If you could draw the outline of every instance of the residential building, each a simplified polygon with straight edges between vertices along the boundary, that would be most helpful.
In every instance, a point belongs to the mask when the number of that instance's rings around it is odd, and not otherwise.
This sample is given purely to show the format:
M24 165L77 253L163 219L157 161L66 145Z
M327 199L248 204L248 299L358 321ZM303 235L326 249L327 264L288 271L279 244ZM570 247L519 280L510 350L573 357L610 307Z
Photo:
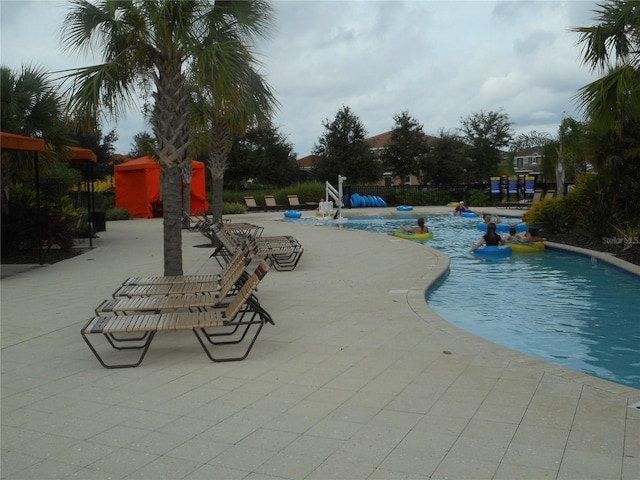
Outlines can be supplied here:
M537 146L539 147L531 147L517 152L513 160L513 168L515 173L519 175L542 175L542 163L544 158L543 147Z

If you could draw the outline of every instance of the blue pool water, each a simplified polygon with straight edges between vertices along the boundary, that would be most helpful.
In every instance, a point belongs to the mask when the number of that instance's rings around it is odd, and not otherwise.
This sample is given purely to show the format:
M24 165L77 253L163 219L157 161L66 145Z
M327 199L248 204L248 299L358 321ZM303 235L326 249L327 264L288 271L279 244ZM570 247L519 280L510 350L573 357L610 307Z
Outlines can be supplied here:
M439 316L464 329L496 343L549 362L632 387L640 388L640 278L589 257L550 250L544 253L515 255L505 258L479 259L467 251L483 234L477 229L478 219L453 217L449 215L432 215L424 217L435 238L424 243L443 251L451 258L450 273L426 293L426 301ZM386 217L370 216L351 217L340 227L382 233L399 229L400 224L415 225L419 214L405 213ZM520 219L506 219L510 222Z

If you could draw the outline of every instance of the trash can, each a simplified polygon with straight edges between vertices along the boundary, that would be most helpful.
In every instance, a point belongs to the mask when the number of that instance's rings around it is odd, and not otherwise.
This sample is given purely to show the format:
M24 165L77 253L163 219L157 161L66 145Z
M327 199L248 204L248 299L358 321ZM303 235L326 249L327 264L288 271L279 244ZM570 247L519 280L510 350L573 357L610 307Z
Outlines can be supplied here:
M92 214L92 221L95 232L102 232L106 231L106 211L93 211Z

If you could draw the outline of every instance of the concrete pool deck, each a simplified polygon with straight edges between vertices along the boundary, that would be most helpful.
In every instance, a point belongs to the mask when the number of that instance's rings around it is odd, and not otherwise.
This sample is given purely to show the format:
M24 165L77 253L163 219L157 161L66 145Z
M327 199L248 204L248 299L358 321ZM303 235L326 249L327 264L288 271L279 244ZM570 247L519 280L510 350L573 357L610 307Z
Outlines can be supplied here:
M305 252L294 272L270 271L261 284L257 296L276 322L264 328L248 358L240 363L211 363L190 331L157 335L141 367L109 371L101 367L79 335L80 328L93 311L129 275L162 275L162 219L110 222L87 253L53 265L35 267L12 274L11 267L2 265L1 478L6 479L146 479L446 479L640 479L640 409L631 406L640 401L640 391L539 361L481 339L442 320L424 303L424 290L448 268L448 258L436 250L398 238L336 228L281 221L282 212L250 213L236 217L265 226L264 235L292 234L304 244ZM219 272L208 248L193 248L207 242L200 233L183 231L183 271L188 274ZM393 210L368 208L344 212L350 214L389 213ZM448 213L450 208L415 208L414 213ZM500 210L501 215L520 215L522 211Z

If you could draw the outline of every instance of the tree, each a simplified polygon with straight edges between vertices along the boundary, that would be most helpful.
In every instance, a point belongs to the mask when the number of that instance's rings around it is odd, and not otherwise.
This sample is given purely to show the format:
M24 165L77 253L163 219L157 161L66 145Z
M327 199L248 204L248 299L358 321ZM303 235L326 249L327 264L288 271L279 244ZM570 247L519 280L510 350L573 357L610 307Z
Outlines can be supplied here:
M239 74L244 74L244 65L238 66L236 53L242 46L233 41L218 42L222 30L235 28L248 32L260 32L267 17L254 16L254 12L269 11L268 3L261 0L250 2L213 2L206 0L180 1L140 0L104 1L95 5L86 0L73 0L62 31L65 44L72 52L99 45L104 60L102 64L74 70L66 77L74 81L70 91L70 105L74 112L83 112L90 118L97 118L102 106L113 116L121 116L137 92L136 87L142 84L150 86L144 90L150 92L150 122L157 142L154 149L162 170L164 261L164 275L182 275L182 168L190 162L189 149L191 138L190 84L207 85L219 92L233 91ZM235 3L248 4L248 9L233 9Z
M422 168L426 166L426 159L429 149L426 136L423 131L423 126L415 119L410 116L406 110L400 114L394 116L395 125L391 132L391 138L389 143L381 156L385 168L390 169L396 177L405 178L411 175L420 177L422 172Z
M433 140L430 144L430 150L426 156L422 169L424 173L423 179L423 183L435 182L437 184L462 183L467 181L465 173L469 167L468 154L468 147L461 138L454 133L441 130L437 139Z
M134 158L139 158L145 156L154 156L156 140L153 135L146 131L137 133L134 137L133 142L130 147L131 149L128 154L129 157Z
M319 181L336 182L338 175L346 176L350 184L374 182L381 178L381 166L370 149L370 145L365 140L367 133L363 125L357 116L353 114L349 107L343 106L336 115L335 119L331 122L327 119L322 123L326 130L314 146L312 153L318 157L314 168L313 175Z
M608 200L613 204L618 199L616 210L627 208L629 213L637 214L637 206L640 201L640 2L627 0L610 0L598 5L596 23L588 27L576 27L573 31L581 34L578 43L582 44L585 64L593 71L599 71L603 76L597 80L581 88L575 96L586 115L587 123L586 148L603 181L618 193Z
M469 153L471 161L469 174L473 180L486 180L496 173L503 156L500 148L508 146L513 136L513 132L507 114L493 111L487 112L481 111L461 120L461 137L470 146Z
M24 65L18 74L7 67L0 67L0 122L5 132L45 139L46 143L54 148L41 154L39 158L46 164L54 163L58 157L56 153L64 154L64 147L73 143L69 122L64 115L64 104L48 74L38 68ZM10 192L9 183L16 180L33 180L33 164L30 154L27 158L23 153L2 154L1 167L3 201Z
M75 123L72 128L76 146L92 150L96 156L96 164L92 167L94 179L102 180L113 174L113 156L115 152L114 144L118 139L116 131L112 130L104 136L100 124L87 128L82 128L81 124ZM86 176L87 172L83 165L71 165L80 171L85 181L91 180Z
M194 128L199 134L195 144L199 146L194 149L198 154L207 152L207 164L211 177L212 204L210 208L213 220L220 220L222 216L222 196L225 173L228 167L228 157L233 134L243 134L250 125L268 121L277 103L269 86L258 73L256 63L248 50L242 46L236 50L237 58L235 62L241 70L237 76L233 91L221 92L204 85L194 88ZM243 35L242 31L226 31L226 38L232 38L240 46ZM243 8L248 2L231 2L231 6Z
M248 167L248 176L256 179L259 183L275 185L283 187L295 182L298 170L293 145L269 122L251 128L244 136L237 140L238 148L234 154L243 156L242 163Z
M583 62L589 66L592 71L598 71L604 74L601 78L581 88L576 96L591 122L596 126L610 130L620 138L631 129L637 128L640 118L640 5L637 1L623 0L610 0L598 5L596 24L588 27L575 27L573 31L581 34L578 43L582 44L584 57Z

